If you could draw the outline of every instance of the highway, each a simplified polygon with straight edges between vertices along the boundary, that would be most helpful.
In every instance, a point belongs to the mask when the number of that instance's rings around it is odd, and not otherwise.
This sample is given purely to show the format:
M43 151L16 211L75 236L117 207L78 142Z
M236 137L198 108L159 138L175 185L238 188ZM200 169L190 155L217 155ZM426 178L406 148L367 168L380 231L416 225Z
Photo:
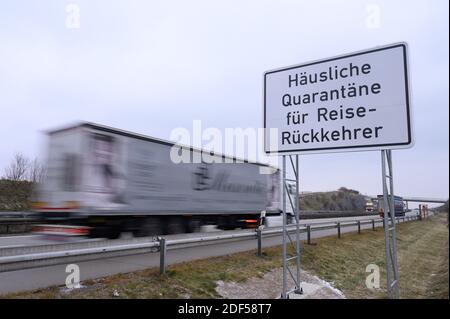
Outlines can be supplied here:
M28 234L6 235L0 235L0 249L10 247L21 247L43 245L62 243L66 242L89 241L97 241L100 239L72 238L59 238L55 237L51 238L46 238L40 235ZM358 217L349 217L331 218L309 219L300 220L300 225L315 225L313 224L328 222L333 223L339 221L345 222L346 221L358 219L370 219L370 216L362 216ZM202 229L202 233L192 234L172 235L167 238L176 238L201 235L205 233L216 232L222 232L214 227L216 226L204 226ZM121 238L132 238L131 234L126 233L122 234ZM279 224L281 226L282 221L280 217ZM377 216L373 215L372 218Z
M63 287L67 274L65 270L67 264L48 266L10 271L0 273L0 294L29 290L57 285ZM158 267L160 262L159 253L155 251L130 255L75 262L80 267L81 285L84 280L97 278L115 274L140 270L151 267ZM193 245L186 245L182 247L169 247L167 254L167 265L180 262L223 255L256 249L256 239L244 239L234 239L216 242L209 242ZM56 244L37 236L29 235L0 237L0 252L7 247L23 247ZM221 231L210 229L204 233L171 235L165 236L167 240L180 238L206 236L209 234L236 233L244 232L249 230ZM307 220L302 220L301 225L310 225L328 223L333 224L339 222L344 223L350 220L354 221L356 217L346 217L344 218L334 218ZM262 243L263 248L281 244L281 235L275 235L270 237L264 237ZM331 236L337 236L336 229L317 230L311 233L312 238ZM342 227L341 233L356 231L358 226ZM363 216L356 219L363 220L371 220L374 216ZM371 229L371 224L363 224L360 229ZM301 239L306 240L306 233L301 233ZM377 227L382 226L377 223ZM90 241L100 241L95 239Z

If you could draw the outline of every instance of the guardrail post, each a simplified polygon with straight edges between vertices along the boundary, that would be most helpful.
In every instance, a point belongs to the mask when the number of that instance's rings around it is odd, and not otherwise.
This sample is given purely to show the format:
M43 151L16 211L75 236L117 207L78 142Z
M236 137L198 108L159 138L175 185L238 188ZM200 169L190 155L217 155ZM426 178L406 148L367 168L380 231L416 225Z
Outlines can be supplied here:
M358 229L358 234L362 233L361 232L361 224L359 220L357 221Z
M309 225L307 225L307 244L310 245L311 245L311 226Z
M341 231L340 222L338 222L337 225L338 234L338 238L341 238Z
M165 274L166 262L166 242L165 238L161 237L159 237L160 259L160 274Z
M256 231L257 233L257 256L260 257L262 256L262 233L261 229L258 228Z
M375 231L375 221L376 220L372 219L372 230Z

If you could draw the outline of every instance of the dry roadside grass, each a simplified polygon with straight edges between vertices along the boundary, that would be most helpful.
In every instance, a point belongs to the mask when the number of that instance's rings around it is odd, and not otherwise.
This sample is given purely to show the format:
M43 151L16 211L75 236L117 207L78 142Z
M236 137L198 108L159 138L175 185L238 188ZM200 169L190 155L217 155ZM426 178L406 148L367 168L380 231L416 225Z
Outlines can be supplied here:
M220 280L225 281L242 282L252 277L261 277L271 270L280 266L280 247L264 248L264 257L258 258L253 251L183 263L169 266L166 275L160 276L157 268L85 281L81 284L87 287L68 292L60 287L52 287L45 289L1 296L5 298L221 298L216 291L216 282ZM385 262L383 229L363 230L361 234L354 233L344 234L341 239L330 237L315 239L315 245L303 245L302 258L302 266L308 271L331 283L343 292L347 298L382 298L386 297L385 286ZM446 216L439 215L426 220L400 224L397 228L397 240L400 286L401 298L449 298L448 289L449 280L448 273L448 232ZM372 263L378 265L381 271L381 288L377 290L370 290L365 287L366 266ZM113 297L116 290L118 297Z
M328 238L321 240L317 240L317 249L303 249L303 264L314 273L323 279L333 283L335 287L343 291L347 298L386 298L385 251L383 231L380 227L375 231L366 230L360 235L354 233L350 234L344 234L342 240ZM449 282L448 275L448 233L446 214L437 216L421 221L397 224L397 244L400 290L400 298L449 298L448 287ZM380 267L381 276L380 281L381 288L377 290L370 290L366 288L365 281L367 274L365 270L368 264L375 264Z

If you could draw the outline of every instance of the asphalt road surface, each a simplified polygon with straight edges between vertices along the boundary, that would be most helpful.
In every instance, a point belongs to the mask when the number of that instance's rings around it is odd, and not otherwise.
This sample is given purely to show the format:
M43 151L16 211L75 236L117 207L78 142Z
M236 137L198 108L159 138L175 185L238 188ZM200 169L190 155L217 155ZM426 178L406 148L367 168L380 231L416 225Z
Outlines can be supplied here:
M64 286L67 275L66 271L66 264L12 271L0 273L0 294L29 290L57 285ZM84 280L97 278L120 273L125 273L152 267L159 267L159 253L145 253L143 254L131 255L86 261L76 263L80 267L81 285ZM168 249L167 260L168 265L180 262L217 256L256 249L257 243L255 239L236 239L228 242L211 242L200 246ZM0 247L13 247L48 244L56 243L34 235L26 235L22 236L8 236L0 237ZM333 223L355 220L355 216L347 218L338 218L306 220L302 220L300 224L311 224L328 222ZM281 244L282 236L273 236L262 240L263 248ZM337 229L332 229L312 232L310 237L315 238L329 236L337 236ZM167 239L191 236L198 237L202 233L167 236ZM356 231L357 225L341 228L341 233ZM361 225L361 229L371 229L371 224ZM306 234L301 234L301 239L306 240ZM238 232L243 230L227 231L227 233ZM360 217L361 220L374 218ZM207 231L215 231L211 229Z

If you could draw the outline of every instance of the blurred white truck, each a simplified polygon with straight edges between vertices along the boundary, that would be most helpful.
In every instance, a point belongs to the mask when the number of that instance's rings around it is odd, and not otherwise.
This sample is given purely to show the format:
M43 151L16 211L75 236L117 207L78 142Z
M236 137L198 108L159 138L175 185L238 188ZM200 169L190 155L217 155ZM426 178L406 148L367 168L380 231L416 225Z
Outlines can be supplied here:
M79 235L97 237L117 238L121 232L132 232L136 236L143 236L198 231L201 225L214 224L221 229L231 229L241 227L256 227L260 222L261 211L267 216L280 214L280 170L267 165L246 162L186 146L173 145L174 143L88 122L82 122L72 126L48 132L47 178L35 195L34 210L40 213L44 223L36 228L37 233ZM187 163L175 163L173 157L182 153L191 160ZM208 162L193 162L206 152Z

